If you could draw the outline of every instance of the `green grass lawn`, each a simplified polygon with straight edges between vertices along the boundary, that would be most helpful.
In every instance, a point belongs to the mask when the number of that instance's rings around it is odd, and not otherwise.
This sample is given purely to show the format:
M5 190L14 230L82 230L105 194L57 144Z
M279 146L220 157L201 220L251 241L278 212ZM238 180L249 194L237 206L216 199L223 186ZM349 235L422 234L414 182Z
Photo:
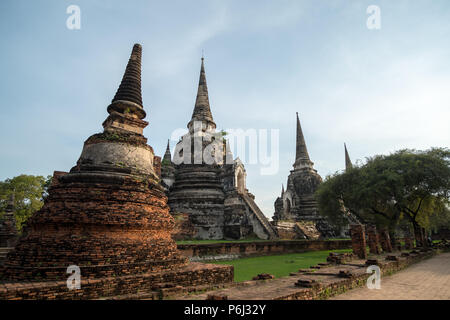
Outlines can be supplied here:
M254 257L228 261L212 262L216 264L234 265L234 281L239 282L250 280L259 273L268 273L278 277L288 276L290 272L295 272L302 268L308 268L322 262L326 262L326 258L330 252L351 252L350 248L345 250L317 251L271 256Z

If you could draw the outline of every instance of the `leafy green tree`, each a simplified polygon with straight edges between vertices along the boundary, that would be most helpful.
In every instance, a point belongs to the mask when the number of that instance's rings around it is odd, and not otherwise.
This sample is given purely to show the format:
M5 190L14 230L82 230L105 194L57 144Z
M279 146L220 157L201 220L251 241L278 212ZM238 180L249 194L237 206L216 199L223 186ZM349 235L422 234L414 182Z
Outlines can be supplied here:
M442 214L449 203L450 177L450 150L441 148L424 151L408 150L401 150L387 156L380 155L367 159L366 164L354 167L343 173L337 173L328 177L319 187L317 194L320 212L337 223L343 223L342 212L347 211L364 223L373 223L380 226L387 226L392 230L401 219L406 219L411 222L416 232L421 227L430 228L430 217Z
M42 176L25 175L23 174L10 179L6 179L5 181L0 181L0 214L3 214L13 194L14 198L14 212L17 224L18 230L21 231L23 225L31 215L42 207L44 198L47 196L47 191L51 181L51 175L46 178Z

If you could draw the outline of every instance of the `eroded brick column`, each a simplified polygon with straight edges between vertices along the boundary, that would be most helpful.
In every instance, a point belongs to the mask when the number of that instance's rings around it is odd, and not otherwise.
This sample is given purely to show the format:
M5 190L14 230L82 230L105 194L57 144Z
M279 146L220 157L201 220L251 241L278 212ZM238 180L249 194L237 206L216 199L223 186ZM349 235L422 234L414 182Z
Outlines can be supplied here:
M392 246L390 238L389 233L386 229L383 229L378 232L381 247L384 252L392 252Z
M404 238L405 244L405 249L407 250L411 250L413 247L413 240L410 235L409 235Z
M379 239L377 231L375 225L368 225L367 228L368 239L370 252L372 254L379 254L381 253Z
M364 225L359 225L361 224L355 225L350 225L350 232L352 241L352 245L353 253L359 257L361 259L367 259L366 241L365 234L365 229Z

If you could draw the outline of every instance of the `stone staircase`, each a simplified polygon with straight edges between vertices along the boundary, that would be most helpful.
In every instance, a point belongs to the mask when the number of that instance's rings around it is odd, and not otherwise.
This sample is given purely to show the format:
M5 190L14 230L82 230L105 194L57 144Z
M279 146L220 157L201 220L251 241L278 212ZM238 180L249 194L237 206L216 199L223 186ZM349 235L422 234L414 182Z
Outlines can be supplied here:
M278 237L276 232L273 227L270 223L265 215L264 215L255 202L251 197L246 194L241 194L242 197L246 203L250 208L257 218L258 220L266 230L270 236L270 239L277 239Z
M13 249L13 247L0 247L0 265L4 265L3 264L6 259L7 253Z

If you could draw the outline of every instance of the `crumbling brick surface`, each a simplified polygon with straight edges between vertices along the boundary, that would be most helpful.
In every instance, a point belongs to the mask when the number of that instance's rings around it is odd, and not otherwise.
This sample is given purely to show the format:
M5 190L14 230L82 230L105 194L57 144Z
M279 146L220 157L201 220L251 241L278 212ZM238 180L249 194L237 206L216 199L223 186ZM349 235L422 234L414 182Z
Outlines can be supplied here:
M379 254L381 253L379 237L375 225L371 225L367 226L367 231L369 246L369 250L371 254Z
M367 259L366 240L365 233L365 229L364 225L357 224L350 226L350 230L352 241L352 245L353 253L361 259Z

